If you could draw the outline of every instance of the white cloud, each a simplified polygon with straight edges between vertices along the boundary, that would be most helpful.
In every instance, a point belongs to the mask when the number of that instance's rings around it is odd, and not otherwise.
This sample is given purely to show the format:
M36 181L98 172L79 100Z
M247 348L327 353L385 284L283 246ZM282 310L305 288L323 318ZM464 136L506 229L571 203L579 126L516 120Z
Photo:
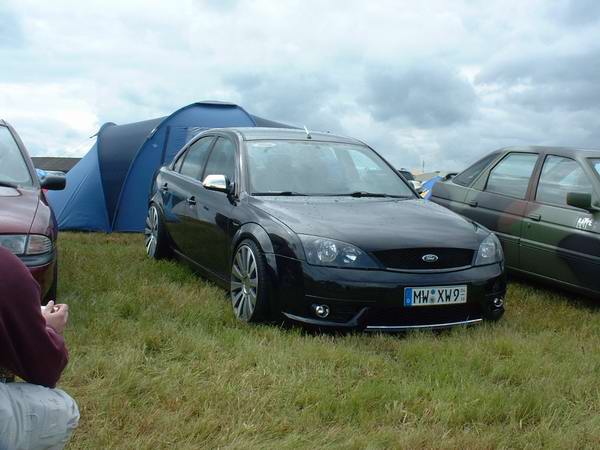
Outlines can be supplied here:
M76 155L81 152L80 143L96 131L99 126L99 121L93 106L96 100L95 92L85 83L71 83L67 85L59 83L0 83L0 105L14 105L7 117L25 141L31 153L35 155L45 154L52 155Z
M90 145L87 139L104 121L126 123L165 115L186 104L206 98L239 102L249 111L268 118L323 128L365 139L398 166L418 167L424 159L428 169L458 169L486 152L504 145L550 143L597 146L600 113L590 99L598 98L597 33L600 8L591 0L584 9L579 2L511 1L432 0L420 2L388 0L369 2L358 0L323 2L313 0L199 1L66 1L5 0L0 10L0 62L0 115L14 124L33 154L80 154Z

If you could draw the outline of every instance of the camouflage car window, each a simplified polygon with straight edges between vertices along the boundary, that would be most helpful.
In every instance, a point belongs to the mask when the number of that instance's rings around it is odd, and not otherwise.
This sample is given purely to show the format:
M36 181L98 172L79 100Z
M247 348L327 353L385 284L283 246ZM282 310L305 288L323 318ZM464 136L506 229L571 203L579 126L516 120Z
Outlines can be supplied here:
M538 154L524 153L511 153L492 169L485 190L491 192L510 196L521 199L525 198L530 178L538 158Z
M572 192L590 193L593 189L590 181L581 167L576 161L569 158L549 155L545 160L537 189L536 198L537 202L561 205L567 205L566 199L567 193Z
M497 157L497 153L493 153L488 155L475 163L456 176L452 179L453 183L463 186L469 186L488 165Z

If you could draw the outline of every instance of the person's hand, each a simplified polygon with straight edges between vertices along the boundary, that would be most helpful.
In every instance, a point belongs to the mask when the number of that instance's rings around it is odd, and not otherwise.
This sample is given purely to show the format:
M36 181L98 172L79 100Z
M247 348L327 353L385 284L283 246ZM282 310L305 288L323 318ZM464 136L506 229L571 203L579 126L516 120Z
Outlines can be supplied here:
M46 306L42 312L42 314L46 321L46 325L50 327L55 331L60 334L62 334L65 328L68 321L69 309L67 304L55 304L54 301L50 301Z

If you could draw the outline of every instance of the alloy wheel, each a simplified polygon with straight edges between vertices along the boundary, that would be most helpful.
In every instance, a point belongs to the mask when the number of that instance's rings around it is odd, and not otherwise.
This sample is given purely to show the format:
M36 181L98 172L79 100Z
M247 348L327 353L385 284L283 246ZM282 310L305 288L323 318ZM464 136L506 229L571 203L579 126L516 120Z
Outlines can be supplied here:
M259 278L256 257L251 248L247 245L241 245L237 251L232 264L230 289L231 293L231 300L236 317L241 320L250 321L256 307Z
M145 239L145 245L148 256L153 257L155 256L157 246L158 238L158 222L159 224L158 212L155 206L151 206L148 211L148 215L146 219L146 223L144 231Z

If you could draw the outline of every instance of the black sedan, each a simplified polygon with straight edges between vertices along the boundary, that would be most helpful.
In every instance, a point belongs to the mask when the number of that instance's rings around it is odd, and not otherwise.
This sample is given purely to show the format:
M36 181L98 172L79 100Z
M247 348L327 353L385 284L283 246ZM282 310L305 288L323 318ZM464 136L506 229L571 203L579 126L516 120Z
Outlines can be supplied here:
M379 330L399 330L415 328L439 328L476 323L486 319L495 320L502 316L506 285L502 250L499 241L490 231L439 206L423 200L391 166L371 148L356 140L333 135L284 129L239 128L208 130L198 135L181 150L170 165L161 168L155 178L150 198L146 231L146 250L151 257L160 258L173 255L189 263L203 274L229 289L234 313L240 320L254 322L282 318L320 327L327 326Z
M438 183L433 187L431 200L481 224L497 233L503 245L507 267L512 271L528 275L595 297L600 297L600 195L600 150L583 150L574 148L529 146L505 148L491 153L452 179Z

